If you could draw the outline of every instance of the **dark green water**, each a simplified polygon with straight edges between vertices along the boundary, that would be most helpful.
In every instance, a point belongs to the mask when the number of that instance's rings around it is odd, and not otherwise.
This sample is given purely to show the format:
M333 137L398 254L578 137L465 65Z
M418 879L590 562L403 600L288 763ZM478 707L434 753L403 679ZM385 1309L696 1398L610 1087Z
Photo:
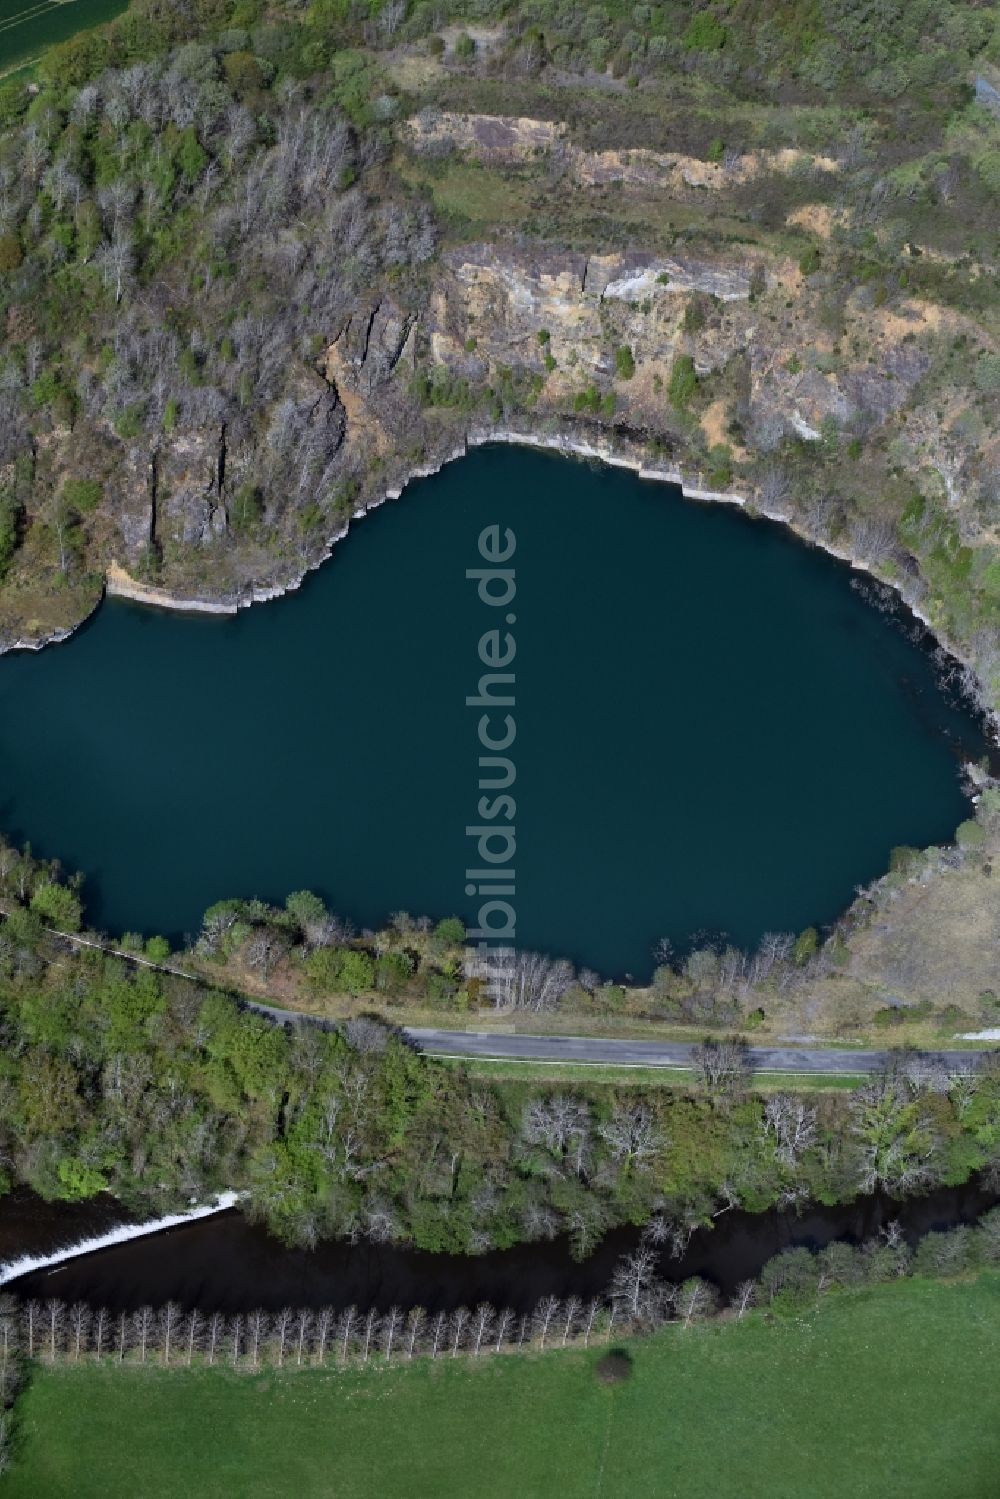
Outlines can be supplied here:
M649 973L654 939L724 928L738 943L836 918L859 885L884 871L892 845L947 840L968 809L959 784L960 757L983 754L982 730L940 692L929 656L894 619L876 611L851 586L851 570L772 526L623 473L517 449L493 447L447 468L361 522L297 595L224 619L161 614L112 600L65 646L0 660L0 828L87 872L90 919L106 928L196 932L205 906L226 894L274 898L311 886L359 924L377 924L390 912L475 915L464 888L477 800L477 712L464 706L480 675L478 638L498 621L468 580L481 528L495 522L516 532L516 832L517 943L569 956L606 974Z
M18 62L36 58L50 46L66 40L80 30L98 25L112 19L126 8L127 0L0 0L0 71L7 70Z

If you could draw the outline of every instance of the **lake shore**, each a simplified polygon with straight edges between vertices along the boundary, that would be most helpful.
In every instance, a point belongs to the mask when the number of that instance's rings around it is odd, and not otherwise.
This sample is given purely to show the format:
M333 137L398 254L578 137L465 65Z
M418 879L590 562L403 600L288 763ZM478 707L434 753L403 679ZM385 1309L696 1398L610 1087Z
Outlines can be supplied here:
M976 667L956 641L942 634L904 582L876 571L869 562L831 541L805 531L792 516L766 508L755 494L709 488L698 476L651 460L642 443L628 437L607 438L590 434L576 425L556 431L499 426L471 426L460 444L443 452L437 460L408 469L400 480L355 509L350 519L358 521L390 500L398 499L413 481L431 476L480 447L503 443L563 454L631 471L640 479L676 485L688 499L736 506L753 515L788 527L800 540L823 551L892 590L943 650L978 683ZM174 590L138 580L117 562L108 565L104 595L167 611L233 617L241 610L278 599L298 590L308 576L330 559L335 546L350 532L349 520L328 538L320 555L283 582L249 585L237 592L216 596ZM66 641L92 615L93 609L73 627L64 628L35 640L18 640L0 649L0 654L17 650L36 650ZM1000 744L1000 712L982 707L993 738Z

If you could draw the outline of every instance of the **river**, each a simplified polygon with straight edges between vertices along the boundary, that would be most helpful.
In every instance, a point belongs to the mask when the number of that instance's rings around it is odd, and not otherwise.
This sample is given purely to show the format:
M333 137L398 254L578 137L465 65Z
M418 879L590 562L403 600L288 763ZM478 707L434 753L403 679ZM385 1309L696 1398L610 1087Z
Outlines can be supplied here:
M613 1230L586 1260L574 1260L565 1237L474 1256L435 1254L367 1242L328 1241L311 1250L290 1250L234 1209L213 1217L111 1247L20 1278L6 1288L21 1297L53 1298L122 1310L175 1301L187 1308L232 1312L293 1306L378 1308L422 1306L433 1312L486 1302L527 1313L545 1296L589 1298L606 1294L616 1261L636 1246L640 1230L630 1227ZM838 1238L857 1244L876 1235L890 1221L897 1220L911 1243L927 1232L971 1222L997 1202L996 1193L974 1181L898 1202L874 1196L832 1207L810 1205L800 1213L774 1210L755 1215L736 1208L720 1215L711 1227L697 1230L680 1260L663 1251L659 1271L670 1281L701 1274L728 1295L740 1281L757 1275L768 1259L791 1246L818 1248ZM30 1249L42 1253L103 1230L122 1219L122 1210L108 1199L75 1207L44 1204L21 1188L0 1203L0 1258L7 1260Z

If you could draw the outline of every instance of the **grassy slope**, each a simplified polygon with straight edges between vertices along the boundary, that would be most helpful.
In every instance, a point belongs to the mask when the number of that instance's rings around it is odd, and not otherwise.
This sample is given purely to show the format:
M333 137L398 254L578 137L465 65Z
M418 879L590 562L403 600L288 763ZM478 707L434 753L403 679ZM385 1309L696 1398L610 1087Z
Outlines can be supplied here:
M687 1499L802 1499L864 1499L983 1499L998 1492L1000 1394L994 1375L1000 1348L1000 1273L970 1283L906 1282L852 1296L832 1297L800 1320L670 1330L636 1345L633 1382L609 1391L593 1378L593 1351L430 1364L353 1372L242 1376L219 1370L176 1374L87 1369L40 1370L21 1404L23 1456L4 1486L11 1499L133 1495L306 1496L506 1499L677 1496Z

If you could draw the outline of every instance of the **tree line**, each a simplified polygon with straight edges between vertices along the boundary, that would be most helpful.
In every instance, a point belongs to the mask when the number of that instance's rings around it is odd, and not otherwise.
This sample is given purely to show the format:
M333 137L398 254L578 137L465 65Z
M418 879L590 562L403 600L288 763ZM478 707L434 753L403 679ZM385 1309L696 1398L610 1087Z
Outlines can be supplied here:
M88 947L68 951L45 931L50 891L69 889L32 862L25 904L11 902L0 928L0 1184L27 1183L47 1199L78 1200L108 1191L141 1214L157 1214L229 1188L243 1193L248 1212L288 1243L310 1246L322 1238L346 1236L472 1254L563 1234L582 1258L618 1223L652 1223L678 1246L727 1206L754 1211L852 1199L858 1192L916 1193L981 1172L1000 1181L1000 1055L986 1052L974 1072L955 1071L914 1051L894 1053L890 1066L853 1091L820 1095L755 1092L745 1041L711 1038L698 1049L696 1089L593 1085L542 1087L523 1082L487 1081L418 1053L394 1027L373 1016L357 1015L336 1026L276 1024L219 989Z

